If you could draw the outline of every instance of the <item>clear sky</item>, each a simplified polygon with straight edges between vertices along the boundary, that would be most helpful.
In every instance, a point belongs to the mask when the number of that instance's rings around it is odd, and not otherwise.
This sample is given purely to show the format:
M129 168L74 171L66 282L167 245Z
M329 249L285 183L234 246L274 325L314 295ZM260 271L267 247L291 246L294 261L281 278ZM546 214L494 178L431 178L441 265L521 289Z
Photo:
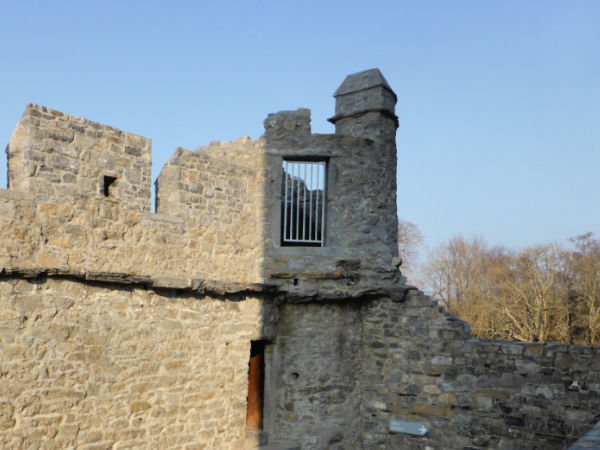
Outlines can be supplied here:
M398 216L417 224L431 247L458 233L483 235L490 244L522 247L539 242L558 241L589 231L600 232L600 1L465 1L313 1L291 2L279 0L209 1L3 1L0 12L0 139L6 144L26 104L32 102L153 138L153 178L177 146L193 149L214 140L231 140L241 136L259 137L263 133L262 122L269 112L308 106L312 111L312 132L331 133L334 127L325 120L333 115L333 93L347 74L378 66L398 96ZM0 186L6 186L6 158L3 151L0 157Z

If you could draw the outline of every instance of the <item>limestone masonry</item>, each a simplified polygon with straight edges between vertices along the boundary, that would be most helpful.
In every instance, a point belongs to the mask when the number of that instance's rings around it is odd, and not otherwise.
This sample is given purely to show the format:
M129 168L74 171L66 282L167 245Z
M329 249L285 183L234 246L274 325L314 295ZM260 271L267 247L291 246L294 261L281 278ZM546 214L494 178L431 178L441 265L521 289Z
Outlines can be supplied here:
M567 448L600 421L600 348L550 343L518 343L474 339L466 326L406 281L398 269L396 191L396 96L377 68L348 76L336 92L335 135L311 134L309 109L269 114L262 138L216 143L195 150L177 149L156 180L156 213L151 213L151 140L37 105L27 106L8 145L8 189L0 190L0 447L5 448L82 448L236 449L261 447L276 449L481 449ZM397 428L399 423L422 431L416 433Z

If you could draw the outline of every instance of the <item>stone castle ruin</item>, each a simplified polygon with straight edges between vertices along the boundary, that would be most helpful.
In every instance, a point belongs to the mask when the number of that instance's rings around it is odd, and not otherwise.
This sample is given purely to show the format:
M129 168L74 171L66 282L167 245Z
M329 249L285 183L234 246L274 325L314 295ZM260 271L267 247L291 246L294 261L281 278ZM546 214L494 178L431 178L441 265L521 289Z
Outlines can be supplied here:
M151 140L37 105L28 105L8 145L8 189L0 191L0 447L5 448L180 448L374 449L379 448L466 449L566 448L600 420L600 348L562 344L492 341L472 338L468 327L406 282L398 268L396 192L396 96L377 68L348 76L336 92L335 135L311 134L309 109L269 114L262 138L216 143L191 151L178 147L156 180L156 213L151 213Z

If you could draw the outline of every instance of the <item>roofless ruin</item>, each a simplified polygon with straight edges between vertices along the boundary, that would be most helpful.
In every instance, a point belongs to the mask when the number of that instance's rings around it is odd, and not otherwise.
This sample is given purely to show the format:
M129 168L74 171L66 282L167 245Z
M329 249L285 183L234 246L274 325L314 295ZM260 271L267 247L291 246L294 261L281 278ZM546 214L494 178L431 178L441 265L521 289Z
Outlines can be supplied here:
M269 114L262 138L216 143L194 150L176 149L156 180L156 213L151 213L151 140L38 105L27 106L8 145L8 189L0 190L0 443L3 448L281 448L349 449L402 448L564 448L588 431L599 418L600 348L544 343L516 343L474 339L465 325L406 282L398 268L396 192L411 191L397 176L395 94L377 68L348 76L336 92L335 134L311 134L309 109Z

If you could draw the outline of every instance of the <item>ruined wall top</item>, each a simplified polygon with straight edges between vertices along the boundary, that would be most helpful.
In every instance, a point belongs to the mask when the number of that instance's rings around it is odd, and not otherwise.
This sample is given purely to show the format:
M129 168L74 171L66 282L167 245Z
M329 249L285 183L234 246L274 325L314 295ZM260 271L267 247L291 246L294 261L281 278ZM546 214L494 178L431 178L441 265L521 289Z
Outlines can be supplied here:
M39 105L29 104L20 119L6 149L8 164L8 187L13 189L57 199L81 195L117 198L121 202L144 211L150 211L151 149L151 140L146 138L85 119L65 114Z
M289 135L289 133L298 133L308 135L311 133L311 129L310 125L311 117L310 110L305 108L300 108L294 111L281 111L277 113L269 114L267 118L264 121L265 135L277 137L278 132L284 135Z
M232 142L214 143L193 151L178 148L163 168L156 182L157 214L150 214L151 140L37 105L28 105L7 147L9 191L0 191L1 232L0 268L50 269L66 273L111 272L139 276L182 277L278 285L297 292L299 296L325 290L353 289L400 282L402 278L392 263L397 254L396 201L395 95L377 68L347 77L336 93L336 135L311 134L309 109L271 113L264 122L266 134L257 140L243 137ZM292 219L296 227L311 229L310 220L320 227L317 245L288 245L282 231ZM318 164L322 169L321 180L316 184L284 169L291 164ZM298 189L285 189L286 179Z

